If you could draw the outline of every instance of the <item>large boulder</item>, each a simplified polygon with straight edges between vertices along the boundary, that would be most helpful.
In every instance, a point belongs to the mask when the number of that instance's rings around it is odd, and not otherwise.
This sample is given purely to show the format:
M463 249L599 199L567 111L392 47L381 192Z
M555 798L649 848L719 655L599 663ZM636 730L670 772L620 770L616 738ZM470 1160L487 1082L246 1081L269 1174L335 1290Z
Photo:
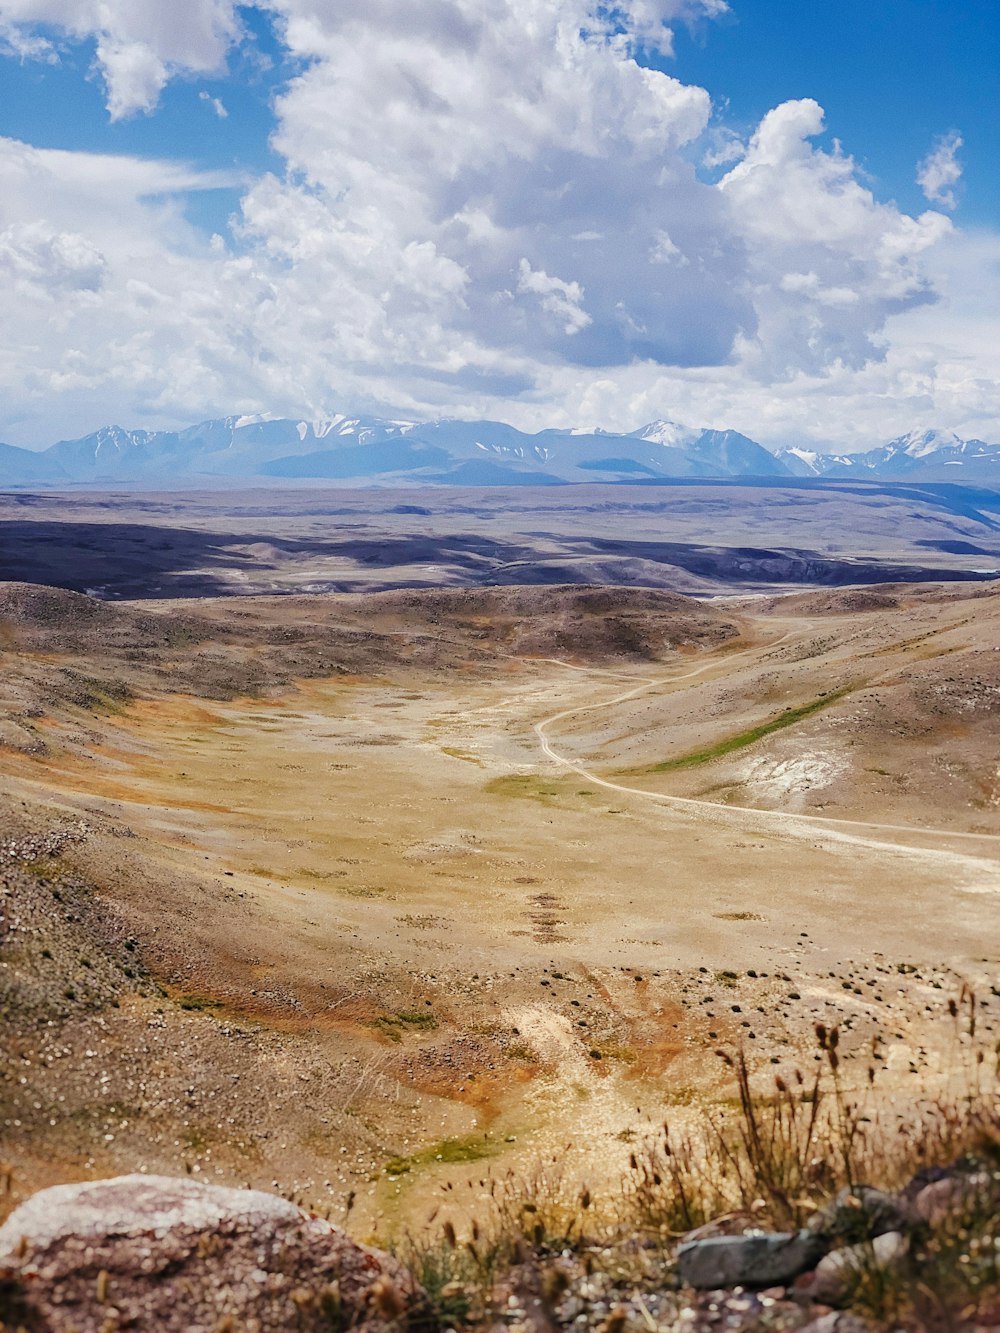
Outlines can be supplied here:
M132 1175L97 1182L60 1186L39 1192L14 1212L0 1230L0 1322L40 1333L93 1333L128 1328L155 1329L164 1333L262 1333L266 1330L317 1330L344 1327L375 1333L404 1326L422 1306L422 1294L407 1271L390 1256L354 1243L341 1230L274 1195L163 1177Z
M761 1288L787 1283L814 1266L830 1247L822 1237L805 1231L795 1233L755 1233L695 1240L682 1244L677 1251L679 1274L684 1283L697 1289L712 1290L736 1286Z

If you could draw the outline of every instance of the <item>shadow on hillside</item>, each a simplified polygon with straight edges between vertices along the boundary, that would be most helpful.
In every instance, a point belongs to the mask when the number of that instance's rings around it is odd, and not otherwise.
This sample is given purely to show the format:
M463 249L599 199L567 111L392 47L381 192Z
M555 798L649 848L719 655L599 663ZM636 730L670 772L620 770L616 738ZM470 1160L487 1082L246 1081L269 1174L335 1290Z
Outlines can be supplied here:
M267 590L271 577L290 564L302 565L314 560L343 562L342 587L353 587L352 573L371 569L445 565L461 574L460 583L489 582L489 572L498 566L531 559L535 549L522 544L502 542L472 534L435 538L420 534L386 537L348 535L325 538L290 538L267 532L213 533L191 529L129 523L60 522L21 519L0 523L0 580L33 582L111 597L187 597ZM405 587L406 578L391 581Z
M982 570L939 567L930 564L832 558L808 549L736 547L655 541L538 535L538 545L484 537L474 533L440 535L335 533L320 537L286 537L264 532L228 534L134 523L65 522L18 519L0 524L0 579L40 583L112 598L190 597L274 591L276 579L294 565L300 572L317 562L315 589L328 591L453 584L457 586L603 582L672 587L672 576L684 587L679 571L717 588L785 585L830 586L865 583L982 579Z

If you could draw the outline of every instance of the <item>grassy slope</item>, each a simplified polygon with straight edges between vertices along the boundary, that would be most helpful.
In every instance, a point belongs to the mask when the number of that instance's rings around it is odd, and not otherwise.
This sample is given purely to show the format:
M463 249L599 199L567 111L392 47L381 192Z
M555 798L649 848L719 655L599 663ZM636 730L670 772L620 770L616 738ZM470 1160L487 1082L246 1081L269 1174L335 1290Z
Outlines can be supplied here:
M657 763L645 771L654 772L667 772L696 767L748 746L769 735L793 725L831 706L856 689L858 685L848 685L836 691L826 692L802 705L787 708L779 715L754 727L725 738L707 747Z

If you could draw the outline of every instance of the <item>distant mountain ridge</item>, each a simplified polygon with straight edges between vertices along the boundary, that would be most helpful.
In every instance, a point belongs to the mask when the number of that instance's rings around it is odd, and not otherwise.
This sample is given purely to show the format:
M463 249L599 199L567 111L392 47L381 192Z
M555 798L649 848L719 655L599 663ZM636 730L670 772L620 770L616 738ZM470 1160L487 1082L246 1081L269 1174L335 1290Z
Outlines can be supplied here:
M572 483L651 483L672 478L809 477L953 481L1000 484L1000 446L942 430L915 431L861 454L833 454L793 446L774 453L739 431L693 428L660 419L627 434L594 429L547 429L531 435L501 422L448 420L421 422L366 416L339 416L313 421L263 416L227 416L178 431L126 430L116 424L37 452L0 443L0 486L127 484L163 488L273 480L301 484L337 483L359 485L556 485Z
M775 455L797 475L809 475L839 477L870 475L881 479L906 478L949 480L1000 481L1000 445L987 443L978 439L963 439L951 430L912 431L863 454L844 455L812 453L806 450L788 449Z

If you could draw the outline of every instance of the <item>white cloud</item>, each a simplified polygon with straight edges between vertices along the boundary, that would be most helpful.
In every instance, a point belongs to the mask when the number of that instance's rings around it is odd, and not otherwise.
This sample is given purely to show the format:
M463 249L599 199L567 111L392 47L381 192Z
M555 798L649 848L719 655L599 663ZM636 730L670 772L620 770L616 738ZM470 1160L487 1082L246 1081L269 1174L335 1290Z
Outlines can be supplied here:
M680 248L673 241L668 232L661 228L654 233L652 247L650 253L651 262L659 264L666 263L688 263L689 261Z
M85 0L0 0L0 34L24 54L31 54L32 45L52 49L46 29L54 29L75 38L96 38L96 59L107 89L107 105L112 120L153 109L170 75L180 72L213 73L223 68L227 52L241 31L234 0Z
M938 138L929 154L918 166L916 180L928 200L952 210L957 207L957 199L953 188L962 179L963 169L956 156L963 145L963 139L956 131Z
M995 315L1000 306L1000 234L951 230L924 258L930 279L942 295L938 303L916 306L887 320L885 357L854 369L838 363L819 373L801 371L777 381L762 381L746 363L723 374L710 367L685 370L639 366L584 378L565 368L548 388L552 400L564 405L564 421L578 418L623 427L665 415L690 422L739 427L772 446L803 443L849 449L868 448L913 428L950 427L962 434L1000 442L1000 413L996 369L1000 361L1000 328Z
M551 314L563 325L563 331L568 335L574 335L593 321L582 307L584 292L579 282L567 283L540 270L534 270L527 259L521 258L519 265L517 291L530 292L539 296L542 309Z
M824 130L824 113L815 101L806 99L783 104L766 115L752 138L745 156L720 182L747 248L749 273L759 322L756 337L745 349L746 358L765 379L779 379L799 372L816 373L839 364L854 370L883 355L882 331L888 318L933 299L933 288L922 266L923 255L947 234L952 226L942 214L930 211L915 219L880 201L859 181L853 161L838 148L828 152L809 143Z
M75 233L54 231L43 222L8 226L0 232L0 268L15 291L19 291L22 296L37 297L41 294L81 291L96 292L102 284L107 266L105 258L87 239Z
M226 398L230 381L239 397L251 392L245 343L237 332L227 348L224 341L225 307L243 299L225 263L185 220L173 197L194 190L234 184L232 176L197 172L180 165L126 157L38 149L0 138L0 302L6 314L0 334L0 382L5 422L21 423L20 441L43 443L58 435L77 434L80 420L131 419L188 411Z
M28 31L14 23L4 20L0 8L0 56L8 56L24 60L39 60L55 64L58 58L54 44L44 36Z
M108 94L107 107L112 120L118 120L138 110L149 111L154 107L169 77L167 67L149 46L142 42L116 41L102 34L97 43L96 54L106 82Z
M959 317L968 284L963 237L939 211L913 218L876 198L843 150L816 145L824 114L810 99L783 104L766 116L747 146L712 125L708 93L636 63L638 46L670 48L669 24L722 11L720 0L636 0L600 10L582 0L376 0L349 7L319 0L272 0L280 35L303 69L278 100L273 145L288 167L245 188L236 249L209 243L183 220L183 194L235 183L176 164L38 150L0 140L0 297L8 314L0 335L0 438L38 441L116 418L131 423L181 421L238 409L325 413L343 407L501 416L527 426L593 420L628 429L654 416L741 427L775 443L801 433L860 445L903 424L952 424L962 394L988 412L989 356L975 345L986 325ZM222 0L178 0L169 10L152 0L0 0L0 15L24 41L46 39L41 23L97 38L112 116L150 107L173 73L217 70L240 30L234 9ZM698 178L692 161L732 166L717 186ZM947 299L926 316L938 286Z
M211 96L206 90L199 91L199 99L204 102L210 105L218 118L223 119L228 118L228 111L225 106L219 98Z
M702 157L702 165L708 170L714 170L720 167L727 166L742 159L746 151L746 146L743 141L735 132L724 126L718 125L712 127L705 136L707 145Z

